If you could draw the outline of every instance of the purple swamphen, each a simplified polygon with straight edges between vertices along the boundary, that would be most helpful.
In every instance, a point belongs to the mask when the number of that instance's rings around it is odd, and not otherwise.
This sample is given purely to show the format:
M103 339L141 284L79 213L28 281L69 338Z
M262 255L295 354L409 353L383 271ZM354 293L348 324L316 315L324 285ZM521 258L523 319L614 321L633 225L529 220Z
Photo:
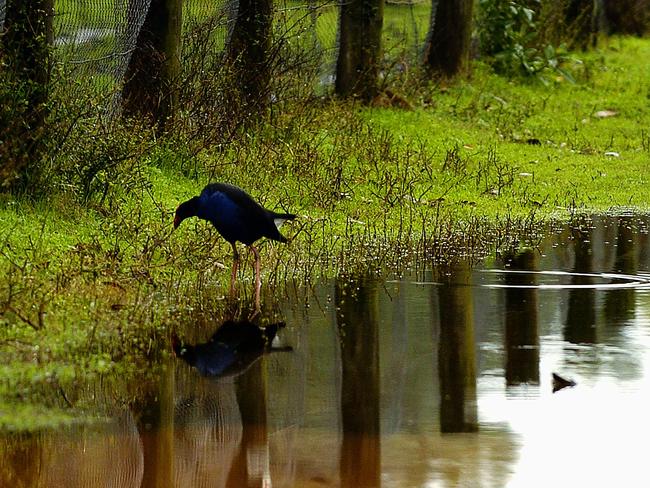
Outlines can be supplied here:
M259 296L261 287L260 264L260 255L253 243L263 237L282 242L287 242L286 238L280 234L278 228L284 221L296 219L296 215L285 213L278 213L265 209L241 188L225 183L211 183L204 188L199 196L195 196L179 205L176 211L174 221L174 228L178 227L183 220L190 217L196 217L211 222L223 238L232 245L234 259L231 277L231 294L234 293L234 288L239 262L239 255L235 243L239 241L246 245L253 251L255 259L255 302L259 310Z

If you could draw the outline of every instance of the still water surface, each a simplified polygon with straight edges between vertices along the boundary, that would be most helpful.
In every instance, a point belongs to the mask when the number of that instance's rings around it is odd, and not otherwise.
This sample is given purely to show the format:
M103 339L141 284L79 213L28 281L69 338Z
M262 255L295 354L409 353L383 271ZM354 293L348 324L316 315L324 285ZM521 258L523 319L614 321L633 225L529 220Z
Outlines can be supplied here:
M285 324L278 337L286 347L224 371L221 377L206 377L199 372L222 365L218 360L193 358L194 367L175 357L160 380L159 391L119 411L107 423L44 434L29 449L16 453L16 486L76 487L231 487L254 486L299 487L479 487L650 486L650 471L645 447L650 436L650 258L646 217L596 217L578 229L562 229L546 237L538 250L511 253L473 267L465 263L384 282L369 278L325 282L308 292L297 292L280 306ZM574 381L576 385L553 392L552 372Z

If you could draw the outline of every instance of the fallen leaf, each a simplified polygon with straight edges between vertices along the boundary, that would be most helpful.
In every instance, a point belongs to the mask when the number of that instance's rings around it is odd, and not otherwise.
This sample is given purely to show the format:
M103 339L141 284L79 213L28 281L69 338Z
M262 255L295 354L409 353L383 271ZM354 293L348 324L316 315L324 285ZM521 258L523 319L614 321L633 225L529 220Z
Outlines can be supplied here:
M618 112L613 110L600 110L594 113L594 117L599 118L605 118L612 117L618 115Z

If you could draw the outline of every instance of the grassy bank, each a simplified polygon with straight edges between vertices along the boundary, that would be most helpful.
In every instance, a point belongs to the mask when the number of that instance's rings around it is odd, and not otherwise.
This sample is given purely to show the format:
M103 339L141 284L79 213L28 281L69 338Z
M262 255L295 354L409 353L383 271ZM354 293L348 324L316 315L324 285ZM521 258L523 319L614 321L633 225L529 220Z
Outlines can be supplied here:
M273 295L288 283L306 284L324 276L357 270L401 270L417 262L448 259L460 253L481 255L536 239L539 229L553 219L566 219L577 213L602 212L628 206L645 212L650 206L648 183L650 152L650 66L639 61L650 58L649 40L613 40L599 52L582 55L584 64L576 67L577 85L558 80L551 85L507 81L478 66L471 79L449 86L424 87L409 95L414 109L368 108L328 103L278 115L272 123L225 147L194 147L184 142L146 140L147 149L116 172L99 176L101 190L82 196L64 188L36 202L8 196L1 197L0 216L1 273L0 364L0 409L14 408L25 398L48 409L0 418L0 425L21 428L69 420L69 413L93 406L96 396L87 386L95 381L114 382L115 399L134 394L117 379L151 374L150 361L161 356L172 329L192 328L207 333L219 316L250 299L252 272L250 261L241 273L242 301L237 305L221 299L228 286L231 248L204 222L188 221L172 234L173 212L179 203L197 194L208 181L226 181L242 186L269 208L294 212L301 217L282 231L292 240L289 245L262 243L266 308L273 309Z

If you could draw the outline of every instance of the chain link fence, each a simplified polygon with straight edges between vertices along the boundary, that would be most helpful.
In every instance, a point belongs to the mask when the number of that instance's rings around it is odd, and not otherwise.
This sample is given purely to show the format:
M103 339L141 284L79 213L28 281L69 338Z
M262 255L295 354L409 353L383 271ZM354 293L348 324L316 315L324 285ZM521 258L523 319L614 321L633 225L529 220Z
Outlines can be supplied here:
M97 84L111 87L115 83L119 83L123 78L136 42L138 33L143 23L151 0L98 0L77 2L73 0L59 0L55 2L54 29L55 59L67 68L67 72L73 76L93 76Z
M117 93L122 83L141 28L152 0L54 0L54 59L62 69L63 76L76 80L84 80L105 93ZM338 49L339 0L280 0L275 3L274 32L276 38L285 40L290 49L316 55L320 66L313 87L319 91L326 91L334 82ZM431 17L431 0L396 0L385 4L383 33L384 59L386 70L396 68L402 70L417 61L427 34ZM183 4L183 36L190 35L193 29L209 29L217 49L225 49L237 14L238 0L185 0ZM5 16L6 0L0 0L0 29ZM186 48L183 52L184 63L193 53Z

